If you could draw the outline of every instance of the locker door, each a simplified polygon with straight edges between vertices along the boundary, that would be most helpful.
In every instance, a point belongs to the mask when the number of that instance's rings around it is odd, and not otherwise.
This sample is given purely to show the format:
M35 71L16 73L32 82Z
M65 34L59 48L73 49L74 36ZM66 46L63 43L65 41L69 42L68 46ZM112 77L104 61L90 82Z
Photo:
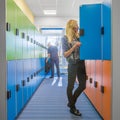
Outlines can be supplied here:
M23 86L23 104L25 105L27 103L28 97L28 84L27 79L28 69L28 65L27 67L28 60L26 59L21 61L23 61L23 80L25 84Z
M18 34L16 36L16 59L22 59L23 53L22 48L23 50L22 45L23 40L22 37L21 33L22 35L21 31L22 27L21 29L22 25L22 13L20 9L20 7L19 9L16 5L16 28L18 32Z
M80 59L101 59L101 4L94 4L92 5L84 5L80 7L80 34L81 32L80 40L82 44L80 48Z
M7 21L6 26L6 54L7 60L14 60L15 58L15 36L14 32L15 28L15 3L13 1L7 0L6 2L7 5L6 14L7 12L6 17L6 23Z
M16 111L17 109L17 114L19 114L22 109L23 105L23 91L22 87L23 73L23 65L22 60L16 60L16 85L18 88L16 90L16 97L17 103L17 107Z
M14 119L16 115L16 109L14 108L16 108L15 93L15 61L8 61L7 66L7 119L10 120L14 120ZM12 111L11 109L12 107Z
M102 20L102 25L104 28L104 34L102 36L102 42L103 40L102 47L102 52L103 50L102 55L103 53L102 58L104 60L111 60L111 10L110 6L104 5L102 5L102 17L103 15Z

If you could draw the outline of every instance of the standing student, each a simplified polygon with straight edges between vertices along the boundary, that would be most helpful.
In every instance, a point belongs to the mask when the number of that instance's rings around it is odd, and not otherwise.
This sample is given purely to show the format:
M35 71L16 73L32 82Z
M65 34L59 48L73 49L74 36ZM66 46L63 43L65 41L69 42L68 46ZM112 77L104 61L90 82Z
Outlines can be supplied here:
M62 46L64 57L67 59L68 63L68 79L67 92L68 102L67 106L70 108L70 112L73 114L78 115L76 116L81 116L81 114L77 108L76 108L75 104L77 100L77 99L79 96L83 91L86 87L86 75L85 62L84 60L80 60L80 49L79 49L81 45L81 41L80 43L79 39L78 24L76 20L69 20L66 25L66 34L62 39ZM75 80L76 82L76 76L77 76L79 84L78 85L78 86L75 91L73 91Z
M56 66L57 72L57 76L60 77L60 71L59 66L59 62L58 49L56 46L51 45L50 41L48 44L48 58L50 58L51 68L51 74L50 78L53 78L54 76L54 64Z

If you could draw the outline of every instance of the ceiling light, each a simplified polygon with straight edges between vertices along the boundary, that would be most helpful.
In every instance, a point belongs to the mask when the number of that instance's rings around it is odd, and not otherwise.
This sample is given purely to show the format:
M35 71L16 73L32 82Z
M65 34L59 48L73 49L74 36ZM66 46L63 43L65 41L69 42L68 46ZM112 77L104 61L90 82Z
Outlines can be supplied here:
M43 10L44 14L47 15L56 15L56 10Z

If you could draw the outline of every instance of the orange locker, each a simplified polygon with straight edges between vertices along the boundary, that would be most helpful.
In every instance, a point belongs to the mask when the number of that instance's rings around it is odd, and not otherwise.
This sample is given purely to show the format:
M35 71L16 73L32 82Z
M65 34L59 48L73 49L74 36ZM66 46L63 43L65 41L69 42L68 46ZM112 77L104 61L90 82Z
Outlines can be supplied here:
M111 66L111 61L104 61L103 64L103 83L101 89L103 93L102 94L103 98L102 99L103 106L102 104L102 115L104 119L105 120L111 120L111 83L112 73L111 69L112 71Z
M90 89L91 95L91 101L93 104L94 106L95 104L95 93L96 95L94 85L95 77L96 69L95 64L95 60L91 60L90 62L91 66L91 73L90 78L91 90Z
M91 89L91 85L89 81L91 73L91 67L90 60L86 60L85 63L86 67L86 71L88 79L87 79L86 83L86 87L85 91L86 95L90 98L91 94L90 89Z
M95 106L99 113L101 114L102 112L102 95L100 91L101 86L102 82L102 61L100 60L96 60L96 78L94 82L95 94Z

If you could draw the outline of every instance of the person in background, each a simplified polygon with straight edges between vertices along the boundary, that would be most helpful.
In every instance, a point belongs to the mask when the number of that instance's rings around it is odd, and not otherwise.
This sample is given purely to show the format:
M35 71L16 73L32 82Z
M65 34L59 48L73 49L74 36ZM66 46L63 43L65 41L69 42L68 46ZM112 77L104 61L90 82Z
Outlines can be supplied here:
M47 61L50 57L51 69L51 74L50 78L53 78L54 76L54 64L56 66L57 74L58 77L60 77L60 74L59 63L58 50L56 46L51 45L50 41L48 44L48 57Z
M62 40L62 44L63 54L66 59L67 59L68 63L68 79L67 92L68 102L67 106L70 108L70 112L75 115L80 116L82 115L78 109L77 109L75 105L78 97L79 97L79 96L83 91L86 87L86 75L85 62L84 60L80 60L80 49L79 49L81 45L81 41L80 43L79 39L78 24L76 20L69 20L66 25L66 35L63 36ZM74 88L74 84L76 80L76 75L78 79L78 81L79 83L77 88L73 91Z

